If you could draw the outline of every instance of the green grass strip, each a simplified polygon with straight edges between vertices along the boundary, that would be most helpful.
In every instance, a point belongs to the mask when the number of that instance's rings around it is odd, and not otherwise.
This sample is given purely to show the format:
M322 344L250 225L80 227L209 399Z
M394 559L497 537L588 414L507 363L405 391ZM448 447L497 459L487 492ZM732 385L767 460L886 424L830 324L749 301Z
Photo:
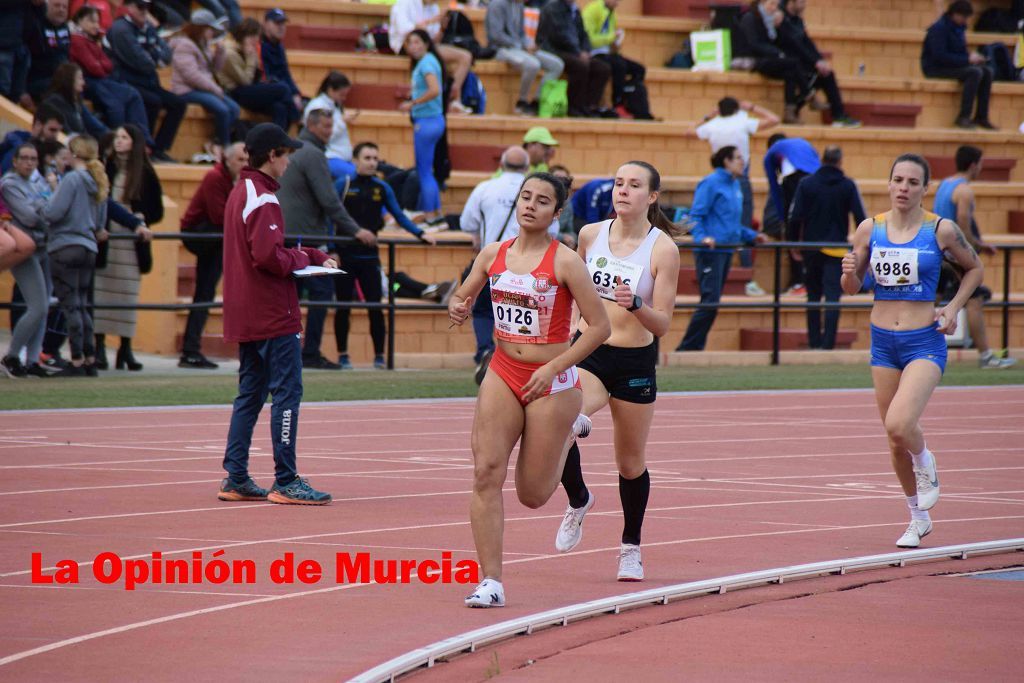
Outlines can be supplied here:
M0 380L0 410L215 404L230 404L236 393L237 377L229 375L195 375L191 376L106 373L101 378L67 378ZM658 385L660 391L713 391L860 388L871 387L869 367L858 365L806 365L731 367L671 367L658 369ZM475 396L477 388L469 370L305 372L304 379L304 402L386 399L434 398ZM971 362L949 365L942 382L943 386L1024 384L1024 367L1019 366L1006 370L982 370Z

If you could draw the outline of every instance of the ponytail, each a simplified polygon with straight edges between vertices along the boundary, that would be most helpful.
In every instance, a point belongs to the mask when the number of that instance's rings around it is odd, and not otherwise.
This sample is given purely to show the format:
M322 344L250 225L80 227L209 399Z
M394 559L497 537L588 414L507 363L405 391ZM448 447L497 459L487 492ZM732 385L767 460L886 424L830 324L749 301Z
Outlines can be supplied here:
M648 207L647 220L655 227L661 230L673 240L684 235L686 231L670 220L662 210L659 204L655 202ZM623 165L633 165L645 169L649 175L649 192L660 192L661 176L655 167L649 163L644 161L635 160L627 162Z
M101 204L107 200L109 193L109 180L104 165L98 160L98 144L95 138L85 135L76 135L69 143L69 148L76 157L85 163L87 171L96 183L97 187L96 201Z

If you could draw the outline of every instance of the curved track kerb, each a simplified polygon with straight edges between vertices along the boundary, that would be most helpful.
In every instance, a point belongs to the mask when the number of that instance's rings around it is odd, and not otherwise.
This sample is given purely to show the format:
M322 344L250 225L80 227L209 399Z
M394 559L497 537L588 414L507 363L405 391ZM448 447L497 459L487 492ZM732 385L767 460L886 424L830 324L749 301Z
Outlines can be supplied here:
M376 683L380 681L394 681L398 676L426 667L432 667L436 661L457 654L475 651L477 647L520 635L528 635L538 629L560 625L606 614L618 614L621 610L712 594L724 594L728 591L829 575L842 575L852 571L875 569L935 560L964 559L973 555L1024 551L1024 537L834 560L776 568L660 587L571 605L507 621L454 636L404 654L350 679L351 683Z

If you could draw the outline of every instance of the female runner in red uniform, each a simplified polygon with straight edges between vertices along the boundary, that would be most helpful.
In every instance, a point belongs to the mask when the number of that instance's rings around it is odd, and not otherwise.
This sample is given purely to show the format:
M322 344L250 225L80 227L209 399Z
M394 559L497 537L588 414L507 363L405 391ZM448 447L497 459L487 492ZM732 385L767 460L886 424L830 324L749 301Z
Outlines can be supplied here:
M610 334L610 322L582 260L575 252L551 238L547 231L566 201L566 189L559 179L544 172L528 176L519 192L516 211L521 233L515 239L486 246L478 256L467 279L454 294L448 309L451 322L460 326L471 314L473 299L489 280L498 346L479 390L472 435L474 478L470 515L475 544L485 580L464 601L469 607L502 607L505 601L501 580L504 515L502 492L512 451L521 438L514 482L520 502L534 510L547 502L558 484L574 422L583 403L576 364L596 349ZM569 338L573 300L588 327L572 347Z

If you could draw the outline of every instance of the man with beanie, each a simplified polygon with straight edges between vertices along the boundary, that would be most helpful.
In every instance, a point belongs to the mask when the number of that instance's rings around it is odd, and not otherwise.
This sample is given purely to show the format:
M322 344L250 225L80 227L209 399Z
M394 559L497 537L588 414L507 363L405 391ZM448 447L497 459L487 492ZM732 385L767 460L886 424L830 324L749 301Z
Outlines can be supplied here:
M276 124L262 123L249 130L245 145L250 159L229 196L224 215L224 247L223 323L225 340L239 343L239 391L234 403L223 465L229 476L223 480L218 498L227 501L267 500L281 504L324 505L331 502L330 494L315 490L297 474L295 448L298 432L299 405L302 396L301 317L296 289L292 281L292 272L316 264L334 268L337 262L313 248L285 248L284 243L285 222L275 193L279 188L278 180L287 169L291 152L302 147L302 143L291 138ZM271 425L276 481L269 492L252 481L248 471L249 450L254 426L268 394L273 394Z

